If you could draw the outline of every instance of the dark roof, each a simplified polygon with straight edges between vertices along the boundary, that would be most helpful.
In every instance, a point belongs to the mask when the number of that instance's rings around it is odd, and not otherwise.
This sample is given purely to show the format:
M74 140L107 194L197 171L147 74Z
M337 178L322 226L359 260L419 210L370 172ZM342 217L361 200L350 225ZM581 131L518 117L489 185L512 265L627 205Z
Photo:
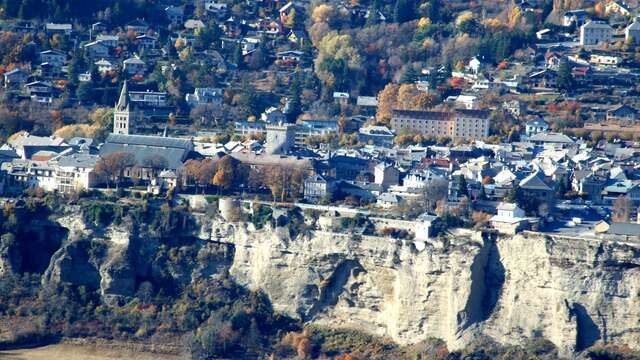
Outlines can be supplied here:
M192 148L192 144L190 140L154 136L132 135L110 134L105 142L100 149L100 156L104 156L110 154L118 152L124 152L129 153L135 156L136 162L139 166L148 158L158 156L165 158L168 164L168 169L176 170L180 167L189 154Z
M426 120L437 120L439 121L450 120L452 116L458 116L480 118L487 118L490 113L488 110L460 109L455 109L454 112L425 111L403 110L392 110L392 117L407 117L415 119Z
M428 111L401 110L392 110L392 117L405 117L424 120L435 120L442 121L449 120L451 116L451 113L444 112Z
M606 233L618 235L636 236L640 236L640 224L634 223L629 223L616 222L612 223Z
M116 144L135 145L153 147L173 148L187 150L191 150L192 146L191 140L185 139L156 136L135 135L113 134L109 134L104 144Z
M522 180L519 185L521 188L529 190L539 190L552 191L551 187L544 181L540 172L535 172L530 175Z

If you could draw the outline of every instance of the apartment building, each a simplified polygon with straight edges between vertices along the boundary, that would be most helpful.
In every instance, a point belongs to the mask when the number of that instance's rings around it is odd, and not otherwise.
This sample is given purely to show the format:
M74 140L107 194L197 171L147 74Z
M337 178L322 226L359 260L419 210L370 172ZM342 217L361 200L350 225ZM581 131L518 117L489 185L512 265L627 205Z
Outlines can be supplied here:
M399 132L405 129L414 132L437 137L444 137L457 138L469 140L486 138L489 134L489 112L485 110L456 109L452 112L422 111L394 110L392 115L391 124L392 129Z

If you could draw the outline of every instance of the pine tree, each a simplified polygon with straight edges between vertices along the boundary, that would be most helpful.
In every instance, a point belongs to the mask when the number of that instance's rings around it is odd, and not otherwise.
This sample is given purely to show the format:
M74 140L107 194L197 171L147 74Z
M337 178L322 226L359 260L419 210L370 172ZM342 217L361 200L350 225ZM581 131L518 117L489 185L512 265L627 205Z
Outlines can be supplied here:
M22 0L5 0L3 3L3 7L5 10L6 16L14 18L18 16L20 11L22 7Z
M238 69L242 69L244 67L244 63L241 44L238 44L235 49L233 54L232 61L237 65Z
M397 23L403 23L412 20L414 15L413 1L409 0L396 0L394 11L394 21Z
M468 191L466 179L463 175L458 176L457 189L457 196L468 196Z
M559 66L557 74L557 85L559 89L567 91L571 90L575 87L575 82L571 71L571 67L569 64L567 59L562 59Z

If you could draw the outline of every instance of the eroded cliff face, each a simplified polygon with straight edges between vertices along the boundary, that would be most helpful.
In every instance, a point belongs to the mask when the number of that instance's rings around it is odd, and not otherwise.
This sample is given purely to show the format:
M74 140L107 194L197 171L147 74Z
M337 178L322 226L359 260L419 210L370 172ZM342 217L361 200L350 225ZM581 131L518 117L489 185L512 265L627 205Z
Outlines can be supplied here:
M419 252L412 243L386 238L346 235L316 231L291 239L285 228L256 230L243 224L213 224L223 230L217 241L235 245L235 253L230 271L237 281L251 288L266 291L277 309L310 322L354 328L389 337L402 344L414 343L429 337L443 338L452 349L462 347L478 335L487 335L504 344L516 344L528 337L542 335L556 344L565 356L603 340L640 348L640 314L637 310L640 298L640 246L613 242L606 243L577 239L530 236L500 237L460 231L443 242L438 239Z
M56 220L69 236L54 254L42 278L43 284L69 283L99 289L106 304L117 305L126 302L138 291L142 283L168 284L167 292L200 278L229 273L240 284L263 291L270 297L275 309L308 322L335 327L354 328L393 339L400 344L412 344L433 336L445 340L451 349L461 348L478 336L489 336L503 344L517 344L528 338L541 335L555 343L563 355L568 356L598 342L612 342L640 349L640 245L621 242L603 242L536 235L506 237L461 230L446 238L432 241L420 252L411 241L319 231L310 231L292 238L287 227L257 229L251 224L226 222L220 219L200 218L198 229L187 238L165 238L144 228L121 224L99 229L88 226L72 211ZM6 238L0 252L0 270L7 271L20 266L20 257L10 256Z

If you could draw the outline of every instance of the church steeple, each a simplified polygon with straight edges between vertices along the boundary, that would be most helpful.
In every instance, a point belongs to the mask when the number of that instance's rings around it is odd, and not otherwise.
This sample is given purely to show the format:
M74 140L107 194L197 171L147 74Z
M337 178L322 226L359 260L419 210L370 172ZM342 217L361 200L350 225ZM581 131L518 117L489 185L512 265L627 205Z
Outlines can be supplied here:
M128 105L128 91L127 80L124 80L123 84L118 101L115 108L116 111L124 111L127 109Z
M113 132L115 134L133 134L135 131L137 113L135 109L130 109L129 103L128 88L127 81L125 80L122 87L118 101L114 109Z

